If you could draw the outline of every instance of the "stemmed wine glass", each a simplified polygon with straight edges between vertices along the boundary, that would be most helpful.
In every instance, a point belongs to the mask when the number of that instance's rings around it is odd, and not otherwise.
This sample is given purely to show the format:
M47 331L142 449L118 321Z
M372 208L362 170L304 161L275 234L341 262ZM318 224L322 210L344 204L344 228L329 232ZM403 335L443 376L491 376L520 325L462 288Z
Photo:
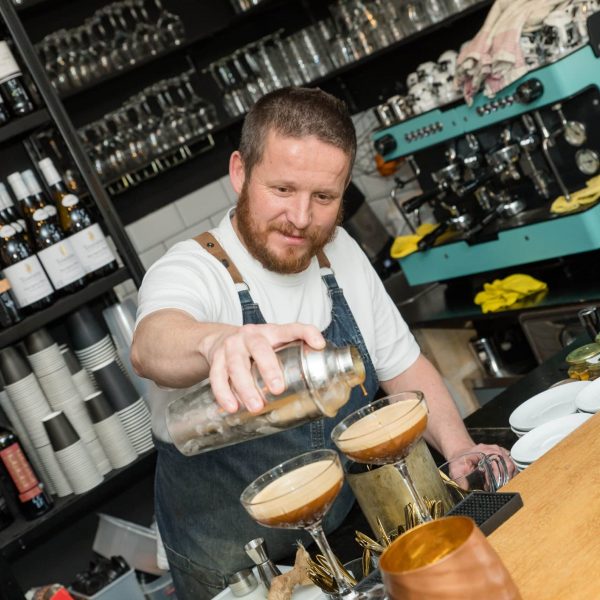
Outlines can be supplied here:
M260 476L243 491L240 498L241 503L255 521L267 527L299 529L305 529L310 533L321 552L326 558L334 575L338 588L338 593L345 598L358 598L359 594L355 593L346 580L325 536L322 526L322 520L342 488L344 476L339 454L333 450L323 449L309 452L282 463Z
M422 498L415 487L407 467L405 459L410 450L421 437L426 427L428 412L423 393L418 391L406 391L378 399L349 415L334 428L331 435L333 441L341 452L356 462L379 465L392 464L397 468L413 499L421 521L426 522L432 519Z

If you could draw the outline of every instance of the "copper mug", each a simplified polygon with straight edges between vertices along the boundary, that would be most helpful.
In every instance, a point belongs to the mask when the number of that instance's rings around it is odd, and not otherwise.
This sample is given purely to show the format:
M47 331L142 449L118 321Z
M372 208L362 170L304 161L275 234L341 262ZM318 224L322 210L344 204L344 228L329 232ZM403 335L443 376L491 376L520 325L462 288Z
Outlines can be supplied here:
M389 600L521 600L520 593L499 556L471 518L459 516L450 516L420 525L398 537L382 554L379 564L385 589Z

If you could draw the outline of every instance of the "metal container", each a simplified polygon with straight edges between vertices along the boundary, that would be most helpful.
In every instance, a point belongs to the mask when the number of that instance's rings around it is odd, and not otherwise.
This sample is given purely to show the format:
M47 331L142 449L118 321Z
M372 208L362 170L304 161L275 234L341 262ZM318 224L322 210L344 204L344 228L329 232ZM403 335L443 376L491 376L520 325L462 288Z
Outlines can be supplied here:
M256 366L252 365L252 373L256 387L266 404L259 413L251 413L243 408L232 414L227 412L216 403L209 380L202 382L200 388L173 401L167 407L167 429L174 444L184 455L192 455L279 432L325 416L332 417L349 400L351 388L362 383L365 377L365 368L358 351L354 346L335 347L329 344L322 350L316 350L298 340L280 348L276 352L284 376L285 390L282 394L274 395L269 392Z

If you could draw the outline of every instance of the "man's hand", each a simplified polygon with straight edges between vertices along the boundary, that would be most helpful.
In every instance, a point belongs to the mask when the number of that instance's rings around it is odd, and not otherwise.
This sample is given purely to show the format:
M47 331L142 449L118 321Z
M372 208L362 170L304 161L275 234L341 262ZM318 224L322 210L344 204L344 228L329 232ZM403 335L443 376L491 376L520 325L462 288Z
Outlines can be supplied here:
M497 455L502 458L506 466L509 478L511 478L516 474L517 470L516 466L512 460L508 451L499 445L477 444L470 447L465 448L447 460L451 460L455 457L470 453L482 453L486 455ZM463 461L456 461L452 466L450 473L450 478L455 479L459 478L470 472L477 462L477 456L468 457ZM503 482L496 464L492 462L492 467L495 475L498 481Z
M251 361L255 362L264 381L271 393L278 394L284 391L283 375L275 353L275 348L295 340L302 340L315 349L323 349L326 343L318 329L312 326L294 323L283 325L265 324L223 328L208 335L200 342L199 350L208 362L210 366L209 376L213 392L219 405L229 412L236 412L241 405L253 412L260 411L264 404L251 375Z

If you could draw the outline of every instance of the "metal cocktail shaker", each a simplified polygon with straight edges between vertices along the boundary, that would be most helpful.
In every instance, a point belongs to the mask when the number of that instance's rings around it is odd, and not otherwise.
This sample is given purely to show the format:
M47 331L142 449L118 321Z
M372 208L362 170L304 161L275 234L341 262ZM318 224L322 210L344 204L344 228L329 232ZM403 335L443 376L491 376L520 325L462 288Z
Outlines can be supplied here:
M226 412L216 402L208 379L201 383L199 388L171 402L167 408L167 429L174 444L184 455L193 455L210 450L282 431L324 416L333 417L348 400L352 388L365 380L365 368L358 351L354 346L335 347L329 344L322 350L316 350L298 340L279 348L276 352L284 376L285 392L275 396L268 391L256 366L251 366L255 384L265 401L265 407L258 413L251 413L242 408L233 414Z

